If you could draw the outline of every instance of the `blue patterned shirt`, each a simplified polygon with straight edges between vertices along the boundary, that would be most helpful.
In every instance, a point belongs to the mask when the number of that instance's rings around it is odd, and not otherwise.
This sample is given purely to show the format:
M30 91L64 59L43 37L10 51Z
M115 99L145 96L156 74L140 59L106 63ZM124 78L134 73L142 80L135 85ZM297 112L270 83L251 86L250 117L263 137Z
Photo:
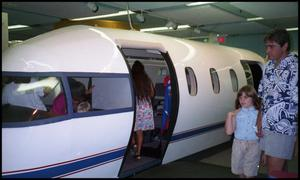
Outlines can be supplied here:
M256 129L256 123L258 112L253 106L252 106L248 108L244 108L242 107L236 116L236 127L234 133L235 138L239 139L240 140L257 140L258 138L256 135L255 131Z
M272 131L279 134L292 135L296 135L297 131L297 121L296 117L298 112L298 58L290 53L285 59L281 60L280 64L275 69L275 60L269 60L266 64L264 70L263 76L260 82L258 90L258 94L262 99L263 104L262 109L262 128L266 130Z

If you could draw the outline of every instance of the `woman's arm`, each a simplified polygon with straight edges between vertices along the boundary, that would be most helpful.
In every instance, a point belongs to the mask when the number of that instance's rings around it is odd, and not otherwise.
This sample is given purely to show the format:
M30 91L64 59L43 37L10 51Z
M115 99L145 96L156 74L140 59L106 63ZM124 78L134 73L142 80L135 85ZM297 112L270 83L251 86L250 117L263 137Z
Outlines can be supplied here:
M256 134L258 137L262 137L263 136L262 131L262 114L261 110L259 110L256 123L257 130Z

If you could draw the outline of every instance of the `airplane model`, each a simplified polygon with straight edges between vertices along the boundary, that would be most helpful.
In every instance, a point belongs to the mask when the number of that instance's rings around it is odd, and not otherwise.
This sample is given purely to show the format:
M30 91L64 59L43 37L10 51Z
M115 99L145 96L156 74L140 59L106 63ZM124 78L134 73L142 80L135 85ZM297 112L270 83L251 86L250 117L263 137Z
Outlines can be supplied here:
M11 85L15 87L15 91L9 91L21 96L28 93L36 97L39 89L47 87L51 89L48 93L41 93L40 100L44 103L45 109L31 105L8 103L2 102L2 174L3 178L24 177L44 177L49 178L66 177L70 178L89 177L127 177L146 169L159 165L168 163L228 141L230 137L225 134L224 123L226 113L234 109L234 102L238 89L247 84L253 85L256 89L261 78L264 59L257 54L248 50L169 37L133 31L95 27L83 25L76 25L58 29L35 37L6 50L2 56L2 96L6 86ZM135 60L142 62L149 76L155 84L156 94L152 101L155 123L155 129L144 133L144 140L141 160L135 160L131 153L131 140L135 119L135 95L130 69ZM88 111L80 112L75 109L73 98L73 88L70 79L81 82L88 89L92 89L90 95L85 100L92 106ZM65 113L54 115L50 113L58 96L63 96L66 105ZM169 109L165 108L169 101ZM168 86L169 93L165 93Z

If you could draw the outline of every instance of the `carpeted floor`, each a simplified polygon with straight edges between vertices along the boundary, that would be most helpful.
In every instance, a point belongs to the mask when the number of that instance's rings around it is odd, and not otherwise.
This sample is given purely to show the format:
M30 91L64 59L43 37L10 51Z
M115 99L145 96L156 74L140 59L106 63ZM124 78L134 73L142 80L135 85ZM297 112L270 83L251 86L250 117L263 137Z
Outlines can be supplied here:
M238 178L238 176L232 174L230 169L231 147L231 143L229 142L216 147L187 157L165 165L157 166L139 173L130 178L184 178L182 177L191 178ZM288 171L291 172L298 173L298 154L290 161L288 161ZM262 178L267 177L265 167L261 167L259 171L258 177Z

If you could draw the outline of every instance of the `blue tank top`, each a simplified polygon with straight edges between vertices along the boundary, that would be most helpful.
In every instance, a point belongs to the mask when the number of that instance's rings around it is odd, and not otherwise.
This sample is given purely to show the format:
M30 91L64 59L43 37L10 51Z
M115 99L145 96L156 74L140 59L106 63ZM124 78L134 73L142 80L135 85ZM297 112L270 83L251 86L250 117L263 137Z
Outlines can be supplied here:
M236 118L236 128L234 132L234 137L240 140L257 140L258 138L256 135L256 123L258 112L252 105L251 107L247 108L241 108L241 110L237 113Z

